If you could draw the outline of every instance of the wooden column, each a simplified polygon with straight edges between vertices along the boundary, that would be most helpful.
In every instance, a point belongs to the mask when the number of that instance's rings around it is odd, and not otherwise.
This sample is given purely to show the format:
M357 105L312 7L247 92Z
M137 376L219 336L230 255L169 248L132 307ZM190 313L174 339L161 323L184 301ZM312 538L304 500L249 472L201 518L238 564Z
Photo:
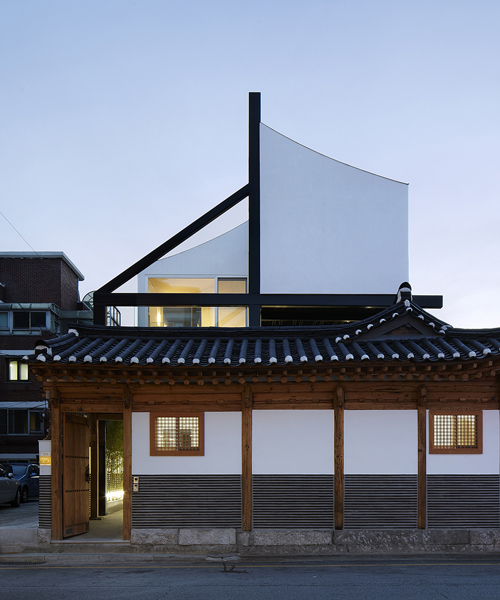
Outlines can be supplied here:
M344 497L344 398L345 396L343 387L339 385L335 391L334 402L334 523L335 529L339 530L343 529Z
M123 540L130 540L131 534L131 511L132 475L132 395L128 387L124 391L123 414L123 488L124 492L123 503Z
M427 398L427 392L426 387L422 386L419 393L417 410L418 414L418 503L418 512L417 525L419 529L426 529L426 462L427 416L426 412Z
M47 391L50 402L51 436L51 508L52 540L63 540L63 526L62 522L63 516L63 479L62 475L63 471L62 444L62 422L63 414L60 410L60 399L56 388Z
M90 518L95 519L99 516L98 507L99 496L98 473L98 455L97 416L95 413L89 415L90 440L91 456L91 462L90 469L91 473L90 492Z
M248 531L252 529L252 394L249 386L246 386L243 394L242 403L242 526L243 530Z

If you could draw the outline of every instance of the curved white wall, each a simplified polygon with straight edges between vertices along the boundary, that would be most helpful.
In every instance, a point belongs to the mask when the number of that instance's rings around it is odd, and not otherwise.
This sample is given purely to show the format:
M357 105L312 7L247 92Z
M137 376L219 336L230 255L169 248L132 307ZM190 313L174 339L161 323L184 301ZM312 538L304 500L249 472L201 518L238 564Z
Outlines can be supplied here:
M223 276L232 277L247 277L248 271L248 221L239 226L215 238L190 249L159 260L143 271L138 276L138 293L148 293L148 278L172 276L209 277ZM148 307L138 307L138 326L143 327L148 327Z
M395 293L402 281L408 281L408 186L344 164L317 153L260 124L261 211L261 292L267 293Z
M150 456L149 430L150 420L150 413L132 413L132 473L137 474L241 474L241 413L237 412L220 413L216 412L205 412L205 456L192 456L166 457Z
M500 453L499 424L500 414L498 410L483 410L483 454L429 454L428 449L429 437L427 440L427 474L500 474ZM428 416L427 410L427 423L429 423Z
M139 274L139 292L147 293L147 277L181 276L185 275L192 276L246 276L248 271L248 221L239 226L213 239L187 250L159 260Z
M418 474L418 464L417 411L409 410L346 410L344 414L344 425L345 455L344 470L346 474Z
M332 474L334 470L333 439L334 412L325 410L253 410L252 439L253 473L258 474Z

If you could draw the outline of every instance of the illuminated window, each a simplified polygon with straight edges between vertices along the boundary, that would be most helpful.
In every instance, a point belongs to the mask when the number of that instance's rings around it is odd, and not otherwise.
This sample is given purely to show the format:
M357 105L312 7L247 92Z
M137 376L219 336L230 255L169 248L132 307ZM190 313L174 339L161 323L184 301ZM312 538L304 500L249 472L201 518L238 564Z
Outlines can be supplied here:
M204 456L204 417L203 413L184 415L168 413L150 413L150 454L154 456Z
M444 412L430 411L429 416L429 452L436 454L482 454L482 411L448 411Z
M218 307L218 327L246 327L247 323L247 311L246 307ZM231 293L246 294L246 279L240 278L218 278L218 294L224 294Z
M211 307L183 306L170 306L166 307L149 307L149 327L206 327L215 326L215 309ZM148 293L157 293L192 294L211 293L215 293L215 278L148 278Z
M211 307L189 306L165 306L163 307L150 307L148 313L148 322L150 327L212 327L216 326L223 327L247 327L247 307ZM199 294L229 294L246 294L246 278L179 278L169 277L165 278L155 277L148 279L148 293Z
M16 360L10 360L9 363L8 373L8 377L10 381L25 381L29 380L28 364L20 362Z

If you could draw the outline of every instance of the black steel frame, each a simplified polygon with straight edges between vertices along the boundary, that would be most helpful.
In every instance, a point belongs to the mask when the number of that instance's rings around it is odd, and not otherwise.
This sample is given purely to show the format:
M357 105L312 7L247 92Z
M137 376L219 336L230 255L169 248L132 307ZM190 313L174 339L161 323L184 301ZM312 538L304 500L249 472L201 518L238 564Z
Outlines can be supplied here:
M311 306L342 306L387 307L394 303L396 295L390 294L260 294L260 144L261 98L260 92L250 92L249 97L249 154L248 183L236 192L104 285L94 293L94 325L106 325L106 306L249 306L249 326L254 327L260 325L261 308L265 306L300 307ZM115 290L158 260L240 202L248 197L249 211L248 285L248 294L207 294L115 293ZM414 296L414 301L423 308L442 308L442 296Z

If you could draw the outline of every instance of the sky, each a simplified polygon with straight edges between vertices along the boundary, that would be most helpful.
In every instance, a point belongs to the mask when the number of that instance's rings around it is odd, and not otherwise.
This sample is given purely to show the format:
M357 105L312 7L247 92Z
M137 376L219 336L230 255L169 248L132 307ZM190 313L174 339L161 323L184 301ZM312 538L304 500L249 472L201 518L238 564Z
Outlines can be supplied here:
M81 296L96 289L247 183L248 92L262 92L262 121L279 132L330 157L374 173L409 183L410 282L415 294L443 294L445 306L434 314L457 328L500 327L500 215L498 204L500 189L500 3L496 0L326 0L140 0L0 0L0 251L63 251L86 277L80 285ZM210 239L246 220L246 207L240 205L192 239L191 245ZM134 280L121 289L136 292Z

